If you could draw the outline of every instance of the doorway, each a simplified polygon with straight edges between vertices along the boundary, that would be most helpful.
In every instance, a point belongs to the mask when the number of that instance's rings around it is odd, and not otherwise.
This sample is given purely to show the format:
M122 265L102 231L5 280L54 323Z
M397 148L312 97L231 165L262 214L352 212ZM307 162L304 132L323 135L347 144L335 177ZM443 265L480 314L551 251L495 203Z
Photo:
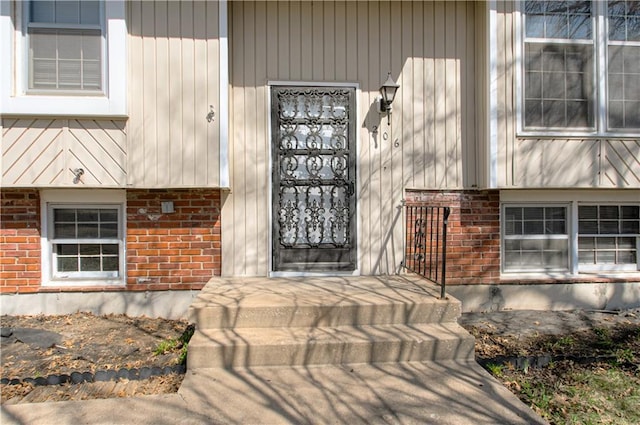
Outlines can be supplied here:
M355 135L356 115L355 102L356 90L352 87L271 86L272 163L272 262L274 271L312 272L353 271L357 268L356 183L356 144Z

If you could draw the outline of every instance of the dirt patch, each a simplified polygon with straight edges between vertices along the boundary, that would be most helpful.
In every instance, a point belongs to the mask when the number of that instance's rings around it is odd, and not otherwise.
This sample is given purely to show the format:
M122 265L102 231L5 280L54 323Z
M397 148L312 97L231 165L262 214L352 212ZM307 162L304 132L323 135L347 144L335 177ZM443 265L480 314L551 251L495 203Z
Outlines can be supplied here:
M189 328L187 321L142 317L128 317L124 315L97 316L89 313L77 313L63 316L1 316L2 342L0 376L8 379L45 378L51 375L70 375L75 372L94 374L99 371L115 371L148 368L161 369L179 364L184 361L183 339ZM118 380L115 385L98 383L68 384L52 386L38 386L28 382L18 385L2 385L2 402L18 402L25 398L32 401L53 401L166 393L178 391L183 375L175 374L171 376L156 376L141 381ZM33 391L43 395L34 398Z
M587 311L557 312L508 312L462 315L463 325L476 337L476 360L526 404L552 424L583 423L593 423L638 424L640 419L637 407L640 397L640 309L617 312Z
M462 315L460 322L476 339L475 351L477 359L491 359L503 357L550 355L555 356L561 355L577 357L591 357L615 355L616 350L627 350L640 354L640 309L630 310L609 312L577 310L573 311L507 311L488 313L470 313Z

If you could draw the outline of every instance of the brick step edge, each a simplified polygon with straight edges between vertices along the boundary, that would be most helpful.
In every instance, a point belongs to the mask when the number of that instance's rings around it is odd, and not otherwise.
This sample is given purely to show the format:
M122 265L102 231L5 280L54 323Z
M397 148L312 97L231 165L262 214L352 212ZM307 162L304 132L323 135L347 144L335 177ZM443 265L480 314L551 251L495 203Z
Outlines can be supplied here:
M111 370L99 370L94 373L90 372L73 372L69 374L49 375L47 377L27 378L0 378L0 384L5 385L17 385L23 383L28 383L36 386L59 385L68 383L75 384L98 382L115 381L124 379L131 380L142 380L157 376L162 376L172 374L186 374L186 365L181 364L179 365L160 367L147 367L127 369Z

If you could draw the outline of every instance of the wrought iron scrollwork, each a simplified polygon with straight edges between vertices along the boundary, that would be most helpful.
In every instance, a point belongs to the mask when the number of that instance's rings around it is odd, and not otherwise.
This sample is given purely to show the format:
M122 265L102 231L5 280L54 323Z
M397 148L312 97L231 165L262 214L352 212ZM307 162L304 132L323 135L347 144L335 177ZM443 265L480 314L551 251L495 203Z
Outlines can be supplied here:
M292 247L295 245L299 231L299 218L301 215L299 207L299 199L298 192L295 186L290 185L282 186L279 206L278 221L281 222L279 236L281 246Z
M426 223L424 219L420 218L415 220L414 226L413 245L414 257L413 259L418 262L421 262L425 260L426 236Z
M353 211L353 169L349 166L354 159L349 147L350 89L330 88L283 88L274 91L278 103L277 112L278 127L275 153L279 166L279 181L277 211L280 242L282 247L303 246L318 248L350 247L351 242L351 224Z

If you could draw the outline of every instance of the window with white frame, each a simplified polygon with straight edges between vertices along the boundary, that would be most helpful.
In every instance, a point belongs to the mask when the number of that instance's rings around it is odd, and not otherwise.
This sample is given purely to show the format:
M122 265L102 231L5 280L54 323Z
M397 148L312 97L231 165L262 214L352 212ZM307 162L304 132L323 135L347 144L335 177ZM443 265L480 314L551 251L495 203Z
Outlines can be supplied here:
M126 0L42 0L24 1L0 1L0 98L0 114L55 116L96 116L123 117L127 116L127 45Z
M504 207L503 234L503 268L504 272L523 271L567 271L569 267L569 241L567 221L567 207L562 205L536 206L515 205Z
M607 110L608 126L610 130L640 128L640 1L609 1L608 6L608 19L607 60L608 70L607 77L608 85Z
M578 205L578 250L579 266L581 270L589 271L596 270L638 270L638 245L640 241L640 206L636 205Z
M640 130L640 41L640 1L526 1L524 5L523 22L524 26L522 128L526 131L561 131L569 129L585 133L623 133Z
M101 92L103 87L104 43L103 4L99 1L40 0L28 2L26 9L26 24L28 44L28 91L68 91Z
M117 205L85 205L49 204L47 213L51 262L51 276L52 280L65 279L118 279L122 277L123 271L123 255L124 243L122 233L122 216L121 207Z
M572 202L564 205L542 204L520 204L504 203L502 211L502 271L508 272L623 272L640 270L640 261L638 254L640 247L640 205L633 203L613 203L595 204L583 202ZM571 222L577 223L574 227Z

